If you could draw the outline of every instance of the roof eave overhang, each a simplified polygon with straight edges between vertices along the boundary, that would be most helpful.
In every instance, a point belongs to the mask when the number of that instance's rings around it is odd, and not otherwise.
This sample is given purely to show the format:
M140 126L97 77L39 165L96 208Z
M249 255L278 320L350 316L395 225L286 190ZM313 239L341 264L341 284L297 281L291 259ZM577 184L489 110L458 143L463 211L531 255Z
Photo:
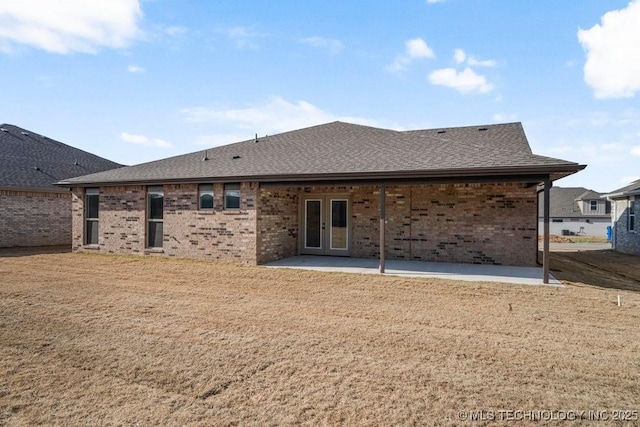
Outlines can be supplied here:
M631 196L633 196L640 195L640 190L633 190L635 191L621 192L606 194L602 195L601 198L612 199L620 199L627 198Z
M266 175L243 175L219 177L170 178L158 179L107 181L61 181L55 184L64 187L91 187L137 185L148 185L213 182L217 183L245 181L249 181L274 184L278 183L339 182L351 181L358 182L394 180L407 180L438 181L444 179L464 180L465 178L474 179L491 179L506 178L530 182L537 182L547 179L556 180L583 170L587 165L557 165L529 167L530 166L518 167L426 170L329 173Z

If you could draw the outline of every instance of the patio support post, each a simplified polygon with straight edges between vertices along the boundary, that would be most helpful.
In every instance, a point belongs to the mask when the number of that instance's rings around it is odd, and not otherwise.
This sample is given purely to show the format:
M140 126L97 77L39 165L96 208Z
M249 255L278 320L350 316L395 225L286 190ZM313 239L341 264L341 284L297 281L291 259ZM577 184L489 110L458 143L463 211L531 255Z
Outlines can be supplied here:
M380 254L380 258L379 273L385 273L385 225L386 219L385 214L386 194L385 185L381 183L380 190L380 236L379 240Z
M548 284L550 277L549 253L550 247L549 241L550 227L550 188L552 184L548 177L544 182L544 196L543 207L544 211L543 216L544 216L543 231L543 283Z

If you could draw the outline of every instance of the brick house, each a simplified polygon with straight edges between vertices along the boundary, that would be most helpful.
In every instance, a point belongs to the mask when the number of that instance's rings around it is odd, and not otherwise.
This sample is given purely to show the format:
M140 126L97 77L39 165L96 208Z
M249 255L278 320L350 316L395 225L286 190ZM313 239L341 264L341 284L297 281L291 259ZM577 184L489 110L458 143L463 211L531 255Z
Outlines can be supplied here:
M640 255L640 226L638 218L640 217L640 179L628 185L603 196L610 200L612 204L612 209L611 216L613 227L613 238L612 245L613 249L624 253Z
M581 187L551 187L550 192L550 235L577 235L606 237L607 228L611 223L611 201L602 198L603 194ZM542 234L544 217L543 212L543 195L539 194L539 230Z
M19 127L3 123L0 127L0 247L67 245L71 242L71 195L70 190L54 186L58 180L120 167L121 165L83 151Z
M401 132L345 123L334 122L125 168L66 180L58 184L73 188L73 250L79 252L96 251L119 254L162 255L244 263L254 265L300 254L344 256L395 259L530 266L536 264L537 187L585 168L580 164L533 154L520 123Z

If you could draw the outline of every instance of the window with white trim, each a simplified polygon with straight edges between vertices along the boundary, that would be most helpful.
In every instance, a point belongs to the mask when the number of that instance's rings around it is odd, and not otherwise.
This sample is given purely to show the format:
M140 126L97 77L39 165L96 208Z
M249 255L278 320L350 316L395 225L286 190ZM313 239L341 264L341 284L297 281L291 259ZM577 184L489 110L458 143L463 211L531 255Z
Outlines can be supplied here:
M636 231L636 217L635 213L636 208L638 205L638 201L634 200L635 199L630 199L628 202L628 227L629 231Z
M598 207L598 201L594 200L590 201L590 211L592 212L597 211Z
M199 184L199 210L214 210L214 199L213 184Z
M152 248L162 248L163 244L163 203L164 201L163 186L153 186L148 188L147 195L147 247Z
M99 188L87 188L85 192L85 245L98 245L99 214Z

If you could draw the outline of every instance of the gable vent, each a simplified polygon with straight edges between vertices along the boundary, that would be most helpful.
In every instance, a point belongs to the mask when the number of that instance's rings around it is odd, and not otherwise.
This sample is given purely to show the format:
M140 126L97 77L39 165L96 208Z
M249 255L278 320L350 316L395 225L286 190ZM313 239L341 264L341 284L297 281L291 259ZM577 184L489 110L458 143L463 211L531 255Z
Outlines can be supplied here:
M478 128L478 131L485 131L489 130L485 127L480 127L482 128Z

